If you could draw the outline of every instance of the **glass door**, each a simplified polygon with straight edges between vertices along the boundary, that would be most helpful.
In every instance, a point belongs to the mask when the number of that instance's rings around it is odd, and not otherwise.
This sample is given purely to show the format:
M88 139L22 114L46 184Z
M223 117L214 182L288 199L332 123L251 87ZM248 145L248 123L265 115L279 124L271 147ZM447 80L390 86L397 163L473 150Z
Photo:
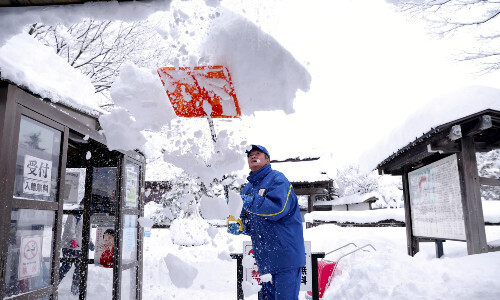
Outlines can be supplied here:
M5 272L5 277L2 297L11 299L24 298L29 295L38 299L48 299L55 292L54 283L51 279L55 276L53 267L58 256L56 252L57 239L56 235L59 213L59 200L61 196L61 188L59 182L65 177L61 175L64 169L64 142L67 132L64 126L19 105L16 119L19 125L17 133L17 138L10 150L16 153L15 166L6 161L4 167L15 167L14 180L11 196L5 199L3 211L4 223L8 222L8 243L4 268Z
M119 299L125 300L132 299L141 299L140 281L137 279L142 277L142 251L143 231L139 225L139 219L143 214L143 196L144 176L144 163L126 157L124 165L122 170L124 175L122 179L124 183L122 190L124 191L121 203L121 215L120 230L121 236L120 255L121 267L119 277L120 275Z

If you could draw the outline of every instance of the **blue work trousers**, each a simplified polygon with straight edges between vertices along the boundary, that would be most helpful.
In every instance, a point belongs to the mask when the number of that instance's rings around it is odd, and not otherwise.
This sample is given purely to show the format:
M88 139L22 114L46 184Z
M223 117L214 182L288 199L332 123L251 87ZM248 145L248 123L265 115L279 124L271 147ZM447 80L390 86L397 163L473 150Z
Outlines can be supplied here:
M59 270L59 283L63 279L71 268L72 264L76 265L75 266L75 269L73 275L73 284L74 284L78 285L80 280L80 261L76 261L74 262L62 262L60 267ZM67 248L63 248L62 250L63 258L81 258L81 251Z
M262 282L261 286L262 286L261 290L259 291L258 300L298 300L299 293L301 280L301 268L295 268L289 270L272 274L272 282Z

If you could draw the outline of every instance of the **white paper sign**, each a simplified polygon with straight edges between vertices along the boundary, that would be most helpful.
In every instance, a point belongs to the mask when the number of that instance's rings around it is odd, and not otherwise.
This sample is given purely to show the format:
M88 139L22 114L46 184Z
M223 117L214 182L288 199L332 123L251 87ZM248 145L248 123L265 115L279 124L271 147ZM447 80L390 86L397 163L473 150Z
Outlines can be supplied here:
M464 218L461 197L461 192L457 158L455 154L408 173L411 215L413 235L423 237L439 238L461 240L466 240Z
M306 261L306 266L302 268L301 273L301 280L300 291L312 291L312 274L311 251L311 241L304 241ZM248 281L250 282L255 281L260 285L260 273L255 262L253 267L247 267L243 266L243 281ZM254 257L254 253L251 242L247 241L243 241L243 259L247 255Z
M78 172L71 172L67 171L65 177L65 185L64 202L67 204L74 203L72 204L77 204L79 199L78 200L78 195L79 181L80 173Z
M23 173L23 192L29 194L42 195L46 196L50 196L51 177L52 167L52 161L42 159L28 155L25 155Z
M126 205L129 206L136 206L137 204L138 178L138 173L132 168L127 168L126 171Z
M39 276L40 272L41 250L41 236L25 236L21 238L20 256L18 270L18 280L34 277Z

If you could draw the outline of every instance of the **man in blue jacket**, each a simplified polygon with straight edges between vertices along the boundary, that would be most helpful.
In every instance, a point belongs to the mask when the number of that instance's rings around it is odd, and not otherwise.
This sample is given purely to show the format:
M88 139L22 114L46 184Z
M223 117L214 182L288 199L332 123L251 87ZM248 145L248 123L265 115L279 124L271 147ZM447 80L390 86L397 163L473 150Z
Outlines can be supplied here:
M272 169L270 163L270 155L265 147L258 145L251 145L251 149L247 151L248 164L251 171L247 183L241 192L243 206L240 217L244 226L236 223L229 226L228 231L234 234L244 233L250 235L254 252L254 256L261 275L272 274L272 282L263 282L261 291L259 293L259 300L269 300L280 299L287 300L298 299L301 280L301 270L305 263L305 253L302 223L297 197L294 192L292 185L282 173Z

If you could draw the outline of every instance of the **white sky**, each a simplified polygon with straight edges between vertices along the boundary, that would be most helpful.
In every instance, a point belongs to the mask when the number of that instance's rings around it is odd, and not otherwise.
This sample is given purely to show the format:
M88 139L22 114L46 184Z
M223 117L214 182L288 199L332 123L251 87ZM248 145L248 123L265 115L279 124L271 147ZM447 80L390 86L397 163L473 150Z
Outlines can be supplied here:
M452 55L460 44L469 41L443 40L433 40L426 32L424 23L406 19L383 0L367 0L363 1L313 1L304 5L304 1L273 1L251 6L245 5L245 15L274 37L302 63L312 75L311 90L306 93L298 92L294 105L296 113L285 118L282 113L262 113L262 126L255 128L255 142L261 140L272 149L277 147L276 139L283 140L282 146L293 147L301 154L315 148L332 153L338 165L357 160L359 155L371 147L398 125L404 122L411 112L437 96L461 86L476 83L498 86L494 76L474 80L470 68L455 62ZM270 126L270 115L276 116L285 127ZM231 4L239 1L224 1L223 5L237 9Z
M286 92L278 93L272 90L297 91L293 106L295 113L287 115L282 111L255 112L255 117L246 117L234 121L234 127L245 126L248 143L263 144L268 148L273 159L324 155L334 160L333 168L357 161L363 153L377 150L375 145L388 136L393 129L398 127L417 109L439 95L462 86L480 82L494 87L498 86L495 74L476 80L472 77L472 68L454 62L452 54L470 40L432 40L426 32L424 23L408 20L383 0L366 0L351 2L314 1L305 5L303 1L249 1L224 0L221 5L243 16L260 28L261 32L242 23L234 28L247 30L239 35L254 38L246 43L268 41L272 43L267 54L288 52L310 72L312 80L308 92L299 90L305 81L303 71L296 66L286 65L287 60L275 61L262 59L244 48L231 52L231 40L227 38L218 53L220 57L228 57L234 82L252 86L237 96L241 99L265 97L250 106L252 113L261 105L264 110L270 110L269 99L281 103L275 108L288 107L281 102L291 101ZM66 6L63 10L52 8L41 11L29 10L20 14L21 10L0 10L0 25L6 25L1 37L15 34L23 23L7 22L13 19L25 20L26 24L45 21L57 14L58 20L66 24L73 20L80 20L98 10L100 18L105 15L106 7L116 10L116 4L78 6L86 9L73 10ZM180 19L192 24L190 29L194 34L191 48L196 48L197 34L202 34L206 29L196 23L207 8L201 0L193 7L192 2L174 1L170 7ZM114 18L133 19L135 10L129 5ZM250 79L253 77L273 82L264 89ZM143 17L155 11L152 7L139 3ZM144 72L135 69L133 73L124 79L144 85L132 76ZM162 106L167 99L144 99ZM233 45L245 48L245 37ZM238 81L237 75L242 73L250 75ZM280 77L290 80L279 86ZM153 119L145 111L142 117ZM151 83L158 84L155 74ZM141 90L135 89L142 96L146 95ZM167 1L160 1L162 9ZM238 51L249 56L236 55ZM4 62L2 76L6 74ZM273 40L265 39L268 33ZM21 75L13 70L13 76ZM135 106L134 113L140 110Z

